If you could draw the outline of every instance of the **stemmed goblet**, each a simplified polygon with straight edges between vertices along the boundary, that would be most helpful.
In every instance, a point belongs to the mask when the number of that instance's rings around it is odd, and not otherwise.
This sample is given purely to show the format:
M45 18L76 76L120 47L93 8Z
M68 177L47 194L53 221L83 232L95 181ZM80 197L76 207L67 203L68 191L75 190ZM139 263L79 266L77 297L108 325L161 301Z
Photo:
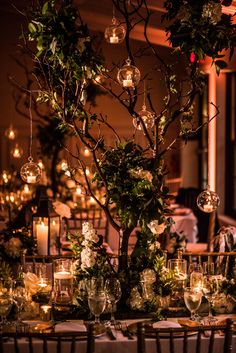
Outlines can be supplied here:
M201 303L202 297L202 292L193 288L189 287L186 287L184 290L184 301L186 306L190 312L191 313L190 320L195 321L196 319L196 318L195 314Z
M8 314L9 314L13 304L11 286L11 281L7 281L0 279L0 320L1 318L0 325L0 331L2 331L4 327L5 326L10 324L6 319Z
M12 296L17 309L17 319L15 323L16 327L16 329L20 329L25 326L25 324L21 319L21 314L22 310L28 299L28 294L26 289L21 280L15 280L14 282L13 280L13 285Z
M114 325L116 321L115 320L115 315L114 315L116 308L116 304L120 299L122 294L120 281L116 278L115 277L111 277L111 278L106 279L105 284L105 290L107 297L107 301L111 306L111 316L110 323Z
M204 295L208 301L209 305L209 313L207 319L209 323L214 323L218 320L217 319L213 317L212 310L214 299L218 292L218 281L217 277L213 275L208 275L210 276L204 276L202 291Z
M107 300L106 293L103 291L92 291L88 296L88 305L91 313L95 316L95 321L93 322L97 325L101 324L100 323L100 316L105 309L106 305L106 298Z

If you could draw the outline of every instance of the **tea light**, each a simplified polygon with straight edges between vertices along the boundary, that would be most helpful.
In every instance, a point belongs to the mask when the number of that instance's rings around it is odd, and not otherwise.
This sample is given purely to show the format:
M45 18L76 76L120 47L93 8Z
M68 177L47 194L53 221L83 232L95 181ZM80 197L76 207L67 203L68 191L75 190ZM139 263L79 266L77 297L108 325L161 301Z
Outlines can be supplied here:
M27 182L30 183L36 183L36 176L30 175L28 176L27 177Z
M45 282L43 278L41 278L39 283L37 284L40 288L41 289L45 289L47 287L47 283Z
M118 37L115 35L115 33L113 33L113 34L110 38L110 43L115 44L117 44L119 41Z
M123 82L123 87L133 87L133 81L130 79L124 79Z
M209 213L213 211L213 206L209 204L205 204L204 206L203 204L203 208L205 212Z
M54 273L54 279L60 280L67 279L71 279L73 277L71 273L70 272L63 269L61 271L55 272Z
M40 319L44 321L49 321L51 318L51 311L52 307L49 305L42 305L40 308Z

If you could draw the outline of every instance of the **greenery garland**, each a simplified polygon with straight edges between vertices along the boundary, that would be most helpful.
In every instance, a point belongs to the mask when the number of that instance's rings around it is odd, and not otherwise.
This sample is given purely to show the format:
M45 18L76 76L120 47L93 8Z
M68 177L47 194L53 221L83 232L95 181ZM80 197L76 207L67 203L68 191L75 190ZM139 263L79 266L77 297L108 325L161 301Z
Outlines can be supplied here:
M191 52L195 54L195 61L201 60L208 56L212 58L216 68L217 73L228 65L226 63L222 58L224 57L223 50L230 50L230 60L233 54L236 41L235 30L235 26L232 22L232 15L223 13L222 10L222 5L230 5L231 1L211 0L166 0L164 6L167 11L163 16L163 20L171 21L170 25L166 27L168 38L174 48L179 48L184 53L190 56Z

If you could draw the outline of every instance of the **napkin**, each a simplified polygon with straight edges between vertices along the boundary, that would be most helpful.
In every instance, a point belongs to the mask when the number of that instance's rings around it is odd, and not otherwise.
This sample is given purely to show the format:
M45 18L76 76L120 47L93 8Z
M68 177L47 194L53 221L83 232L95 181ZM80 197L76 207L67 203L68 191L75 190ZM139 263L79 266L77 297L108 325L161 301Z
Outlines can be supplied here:
M180 324L176 322L170 321L164 320L166 321L160 321L153 323L153 328L170 328L181 327L181 325Z
M78 331L78 332L82 331L86 332L87 331L86 327L83 323L77 322L71 322L70 321L66 322L60 323L55 326L55 332L66 332L70 331L74 332Z

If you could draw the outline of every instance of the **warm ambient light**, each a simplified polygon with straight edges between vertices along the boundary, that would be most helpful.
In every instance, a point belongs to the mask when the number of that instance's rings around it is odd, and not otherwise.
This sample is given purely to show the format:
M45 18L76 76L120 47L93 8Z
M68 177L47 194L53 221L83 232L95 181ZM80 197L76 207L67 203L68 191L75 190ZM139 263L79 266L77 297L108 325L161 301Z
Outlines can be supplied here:
M23 153L23 150L17 143L11 151L11 154L13 157L18 159L22 157Z
M13 128L13 127L11 124L10 126L5 132L5 136L10 140L14 140L16 138L17 134L17 130Z

